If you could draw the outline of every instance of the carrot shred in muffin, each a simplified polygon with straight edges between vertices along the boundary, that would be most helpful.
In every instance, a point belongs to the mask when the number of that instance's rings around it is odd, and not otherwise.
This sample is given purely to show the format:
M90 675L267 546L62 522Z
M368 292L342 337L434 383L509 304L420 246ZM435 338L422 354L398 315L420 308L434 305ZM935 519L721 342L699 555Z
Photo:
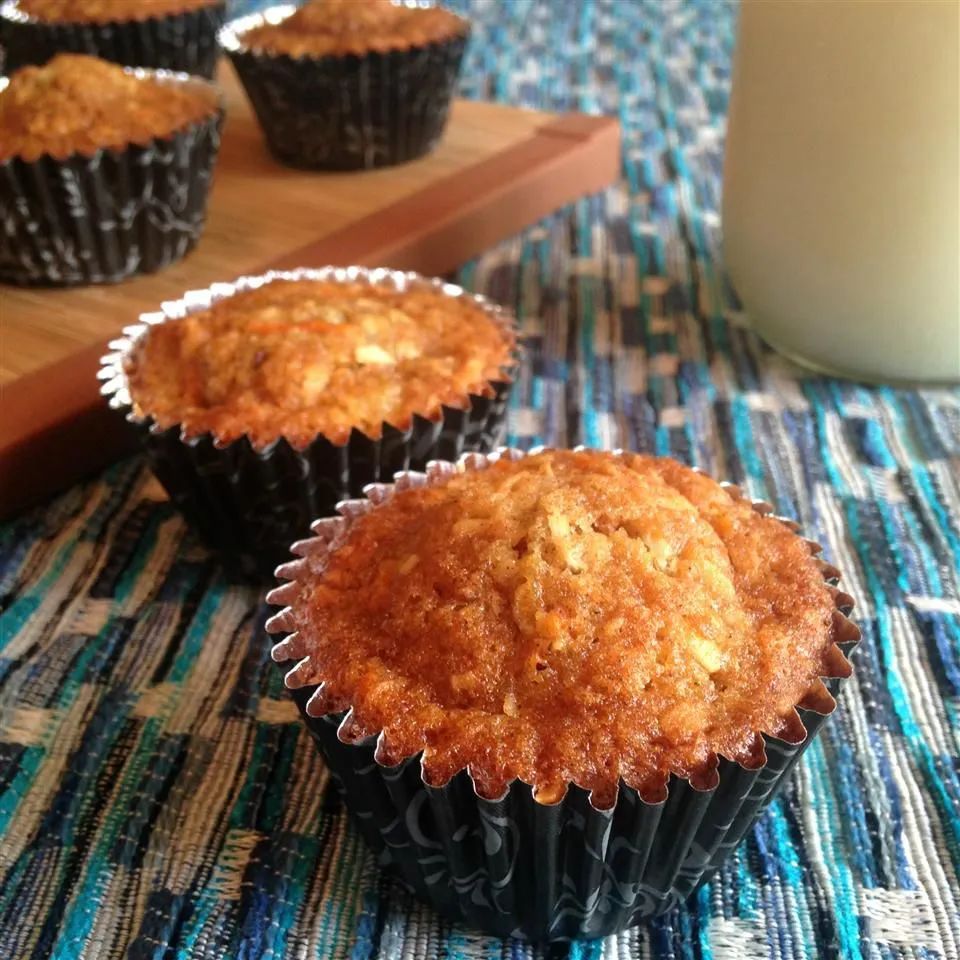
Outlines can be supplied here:
M215 112L216 105L214 92L138 78L116 64L81 54L59 54L43 66L26 66L16 72L0 94L0 160L19 157L32 162L46 153L62 159L74 153L91 154L102 148L120 148L130 144L144 144L156 137L165 137Z
M441 7L422 7L399 5L386 0L311 0L278 24L265 24L243 34L240 39L245 48L264 52L300 56L339 55L410 48L448 39L466 33L467 21Z
M503 380L502 367L510 363L515 338L470 299L417 288L398 291L390 287L330 280L277 280L218 301L211 308L152 327L126 363L130 390L137 414L150 416L165 428L179 423L187 436L208 432L224 443L246 435L259 448L281 437L302 448L321 434L336 444L346 442L353 427L374 438L381 436L384 422L405 430L415 414L434 419L442 405L465 408L470 394L493 395L492 381Z
M53 23L101 23L135 21L183 13L214 5L221 0L19 0L18 7L25 14L39 21Z
M650 800L662 800L670 773L707 785L719 755L754 766L762 759L761 732L794 737L799 722L794 709L831 671L834 598L807 543L776 518L762 516L714 481L669 459L595 452L549 451L401 492L356 520L320 567L301 579L291 609L300 681L322 685L323 709L351 708L355 735L383 732L379 756L389 764L422 751L425 777L439 785L467 766L482 796L498 797L514 777L533 784L541 801L557 800L571 781L593 792L595 806L611 805L621 779Z

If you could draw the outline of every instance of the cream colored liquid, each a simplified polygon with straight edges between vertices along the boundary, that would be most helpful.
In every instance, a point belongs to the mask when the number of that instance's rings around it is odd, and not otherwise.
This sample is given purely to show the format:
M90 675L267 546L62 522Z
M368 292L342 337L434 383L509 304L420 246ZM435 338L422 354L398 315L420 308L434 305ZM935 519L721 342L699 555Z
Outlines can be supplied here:
M752 324L772 345L817 367L882 380L960 381L960 4L955 0L744 0L741 9L727 136L723 209L724 257Z

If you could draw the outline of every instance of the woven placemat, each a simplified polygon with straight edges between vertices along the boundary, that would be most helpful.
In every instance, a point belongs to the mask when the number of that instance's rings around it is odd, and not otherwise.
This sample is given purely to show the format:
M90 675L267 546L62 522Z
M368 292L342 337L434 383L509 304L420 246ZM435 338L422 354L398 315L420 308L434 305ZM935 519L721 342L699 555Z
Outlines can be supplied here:
M511 424L516 442L616 446L666 453L738 482L801 522L846 574L865 636L840 708L785 791L712 883L683 908L617 938L545 949L483 937L440 920L382 873L348 820L267 656L257 591L228 584L135 460L0 528L0 958L463 958L568 956L578 958L953 958L960 956L960 793L958 753L960 730L960 394L866 387L805 374L767 350L747 329L718 265L718 190L734 8L718 1L457 2L477 23L463 83L464 93L555 109L573 107L618 112L625 128L623 184L546 221L463 270L463 282L516 308L534 344L516 392Z

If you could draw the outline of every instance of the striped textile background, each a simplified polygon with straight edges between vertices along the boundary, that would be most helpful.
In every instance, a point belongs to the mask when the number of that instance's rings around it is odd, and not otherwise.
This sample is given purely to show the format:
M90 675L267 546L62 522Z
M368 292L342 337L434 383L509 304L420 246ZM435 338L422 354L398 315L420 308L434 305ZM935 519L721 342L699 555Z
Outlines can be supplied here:
M717 958L959 958L960 945L960 393L868 387L807 375L770 352L748 331L717 259L720 160L735 9L722 2L459 0L477 23L463 86L465 94L545 107L618 111L625 129L623 182L507 242L463 270L463 282L515 307L536 344L516 392L512 426L517 443L616 445L671 454L738 482L800 520L845 573L865 636L839 711L793 780L716 880L683 908L618 938L547 949L487 938L441 921L380 872L349 823L266 655L256 591L227 584L135 460L0 528L0 958L351 958Z

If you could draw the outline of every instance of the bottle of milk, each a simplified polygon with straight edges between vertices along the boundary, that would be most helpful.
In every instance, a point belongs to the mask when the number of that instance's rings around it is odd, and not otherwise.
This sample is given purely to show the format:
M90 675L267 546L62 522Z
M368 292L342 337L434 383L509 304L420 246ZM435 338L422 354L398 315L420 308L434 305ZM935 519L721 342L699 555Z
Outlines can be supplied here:
M742 0L727 133L723 206L724 257L732 280L753 326L771 345L801 363L829 372L877 381L960 381L960 2L956 0Z

